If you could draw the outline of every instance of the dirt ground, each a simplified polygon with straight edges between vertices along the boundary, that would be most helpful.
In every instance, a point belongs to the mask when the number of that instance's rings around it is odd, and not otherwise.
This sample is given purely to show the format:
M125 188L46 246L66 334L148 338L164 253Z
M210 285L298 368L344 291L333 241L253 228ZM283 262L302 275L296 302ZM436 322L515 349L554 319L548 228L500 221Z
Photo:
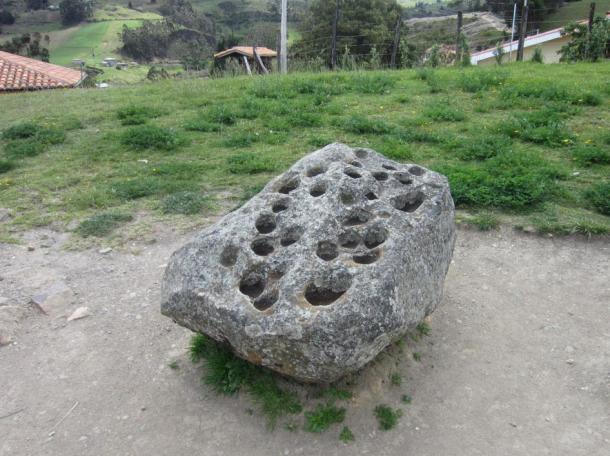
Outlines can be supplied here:
M41 231L28 234L25 245L0 245L0 308L5 317L0 322L13 341L0 348L0 455L7 455L291 455L415 455L419 456L500 455L609 455L610 443L610 244L607 239L551 239L515 233L507 229L489 234L460 230L443 303L432 317L430 337L410 344L398 367L404 379L402 387L389 386L382 363L366 368L353 400L347 404L347 423L357 440L347 445L338 441L339 426L319 435L279 428L269 432L260 416L247 413L252 406L246 397L218 397L200 384L201 368L190 363L186 350L191 334L159 314L159 282L169 255L189 237L158 228L156 243L134 244L102 254L99 248L75 252L62 249L67 235ZM59 282L69 290L47 316L28 303L32 296ZM371 410L380 402L404 409L398 427L388 432L379 431ZM91 312L88 317L68 322L65 317L83 305ZM414 398L409 406L399 402L404 392ZM178 370L167 366L177 360ZM420 362L410 355L420 353Z

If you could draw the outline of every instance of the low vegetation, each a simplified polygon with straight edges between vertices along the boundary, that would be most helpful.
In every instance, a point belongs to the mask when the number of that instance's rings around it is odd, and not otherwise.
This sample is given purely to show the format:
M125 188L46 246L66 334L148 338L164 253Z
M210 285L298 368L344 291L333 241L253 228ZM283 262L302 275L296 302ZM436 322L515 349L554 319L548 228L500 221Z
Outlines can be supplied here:
M545 232L598 234L610 232L610 222L602 188L608 183L610 140L605 127L610 120L609 93L605 86L608 63L567 65L504 64L501 68L427 69L390 72L348 72L208 80L163 81L100 92L92 89L3 95L0 117L0 205L17 215L0 227L0 238L8 239L9 233L51 223L65 227L74 219L81 221L105 212L164 214L171 218L211 210L210 201L232 199L227 206L234 206L259 190L268 180L307 153L334 141L372 148L394 160L419 163L447 175L457 208L471 215L473 224L489 230L500 221L518 226L533 226Z
M393 409L387 405L382 404L375 407L374 412L377 419L380 430L387 431L393 429L397 425L399 420L402 415L402 410L398 409Z

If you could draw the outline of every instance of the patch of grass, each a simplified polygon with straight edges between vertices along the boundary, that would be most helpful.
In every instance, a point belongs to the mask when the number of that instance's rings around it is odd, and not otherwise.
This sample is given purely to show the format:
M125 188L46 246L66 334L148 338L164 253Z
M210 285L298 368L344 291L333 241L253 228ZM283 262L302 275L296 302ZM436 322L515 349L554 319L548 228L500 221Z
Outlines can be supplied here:
M601 182L594 185L585 192L585 197L590 204L595 208L595 210L602 214L610 216L610 181L606 182Z
M574 86L570 86L566 84L554 83L547 80L543 81L532 81L514 82L509 85L506 84L500 95L505 99L527 98L550 101L562 101L577 105L597 106L602 103L602 99L599 94L589 91L582 91Z
M384 121L380 119L369 118L361 115L353 115L342 122L342 127L344 131L357 134L371 134L380 135L392 131L392 127Z
M416 326L416 330L417 332L421 337L430 335L431 329L429 325L429 324L425 322L421 322Z
M394 410L386 405L382 404L375 407L374 412L378 422L380 430L387 431L393 429L397 424L399 419L402 415L402 411L399 409Z
M301 413L302 407L296 394L278 387L276 376L266 369L252 364L238 357L227 347L201 334L197 334L192 339L190 349L191 358L193 362L204 361L206 371L203 377L203 382L219 394L232 395L242 391L246 392L266 417L270 427L274 427L278 419L289 414Z
M565 235L580 234L588 236L597 235L610 234L610 223L604 215L591 214L584 210L569 210L556 206L549 205L541 214L536 214L530 218L531 223L537 232L544 234L549 233L557 235Z
M431 68L421 68L417 70L416 74L418 78L426 82L429 88L430 93L434 94L442 92L443 88L441 83L435 70Z
M413 359L416 361L420 361L421 359L421 354L418 352L413 352Z
M574 140L573 134L568 131L563 120L565 115L553 109L545 108L541 110L515 115L507 121L503 122L498 126L498 130L506 135L530 142L550 146L571 145Z
M496 215L490 212L482 212L472 216L467 219L467 223L471 225L475 226L481 231L488 231L493 230L498 228L500 224L500 221Z
M80 223L76 230L77 233L83 237L87 237L91 236L96 237L103 237L108 235L122 224L133 220L132 215L120 212L106 212L97 214L96 214Z
M345 426L344 426L340 434L339 433L339 438L342 442L346 444L355 440L355 437L353 433L349 427Z
M145 125L135 126L128 129L122 133L120 140L123 145L129 146L135 149L149 149L170 150L178 147L184 144L184 140L180 138L175 131L157 126L144 124Z
M351 399L353 395L350 391L342 389L335 387L331 387L324 391L323 395L328 398L332 400L347 400Z
M602 165L610 164L610 151L600 146L585 144L579 144L572 149L572 155L577 163L583 166L588 166L601 164Z
M390 383L394 386L400 386L402 383L402 378L401 374L397 373L392 373L390 376Z
M189 120L184 124L184 128L189 131L208 132L216 132L221 131L222 128L220 124L210 122L200 117L196 117Z
M177 370L179 369L179 365L178 361L174 360L168 364L168 367L173 370Z
M504 135L494 134L483 134L461 141L457 144L452 145L451 149L453 150L456 156L462 160L485 160L497 155L511 150L512 144L510 137Z
M234 132L228 133L226 138L221 141L221 145L225 147L232 148L245 148L251 146L255 143L260 142L260 137L254 133L241 131Z
M337 407L333 404L329 403L327 404L319 404L315 409L304 413L305 419L305 424L304 429L309 432L316 433L320 433L327 430L332 424L344 422L346 409Z
M45 145L34 138L26 138L28 139L13 140L6 143L4 148L6 156L10 159L20 159L37 156L44 151Z
M117 110L117 117L121 122L122 125L140 125L146 123L148 119L159 117L163 112L156 108L131 104L126 106L122 107Z
M10 127L3 131L2 138L6 140L13 140L29 138L33 137L40 131L41 127L33 122L21 122Z
M379 95L389 93L396 83L396 78L388 74L380 73L360 73L350 78L349 83L350 87L356 92L364 94L375 94Z
M153 195L163 195L180 191L185 191L190 189L195 185L189 181L181 181L170 179L162 179L155 177L139 177L113 182L108 187L108 192L112 195L122 200L127 201L141 198Z
M508 77L508 72L496 69L480 69L478 68L473 71L464 72L460 78L458 84L461 89L467 92L474 93L486 90L490 88L500 86L504 84Z
M210 107L202 113L202 117L206 120L211 123L226 125L227 126L234 125L238 117L236 110L231 106L223 104L218 105L214 105Z
M411 396L407 394L403 394L401 397L401 401L406 404L410 404L412 401L412 400Z
M423 114L428 118L432 120L448 122L456 122L465 120L466 118L465 114L460 110L453 107L452 104L447 101L443 101L439 102L435 102L429 105L424 109Z
M275 168L275 164L271 159L255 153L244 152L231 156L227 160L227 166L230 173L237 174L253 174L273 171Z
M12 170L16 167L15 163L13 161L0 159L0 174L2 174Z
M196 192L182 191L166 196L161 205L161 209L164 214L175 214L192 215L200 213L205 207L209 207L208 198Z

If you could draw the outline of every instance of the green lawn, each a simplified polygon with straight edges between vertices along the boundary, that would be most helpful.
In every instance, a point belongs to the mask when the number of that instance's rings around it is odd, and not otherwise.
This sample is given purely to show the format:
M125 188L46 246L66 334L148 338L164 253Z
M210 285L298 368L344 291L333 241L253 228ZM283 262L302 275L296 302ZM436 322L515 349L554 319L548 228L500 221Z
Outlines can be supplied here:
M0 122L4 131L0 144L0 207L9 208L14 218L0 226L0 239L9 239L12 232L49 224L63 230L72 222L98 215L93 219L138 225L128 217L137 213L178 220L193 220L193 216L165 214L181 207L197 212L217 203L236 204L309 152L334 141L372 148L397 161L423 164L448 175L461 220L485 228L492 228L499 222L515 226L532 226L543 232L597 234L610 232L609 210L610 158L608 62L596 64L542 65L523 63L488 69L483 68L311 74L208 80L170 80L104 90L80 89L3 95Z

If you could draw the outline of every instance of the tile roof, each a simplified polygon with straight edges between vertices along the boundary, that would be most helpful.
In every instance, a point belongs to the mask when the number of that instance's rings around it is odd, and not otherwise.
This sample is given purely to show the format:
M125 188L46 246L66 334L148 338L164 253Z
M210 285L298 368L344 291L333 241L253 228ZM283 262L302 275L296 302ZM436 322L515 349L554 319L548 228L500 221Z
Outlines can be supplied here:
M80 71L9 53L0 51L0 91L30 90L73 87L79 84L82 78Z
M231 54L239 54L244 55L248 57L253 58L253 46L236 46L231 48L215 54L214 55L215 58L221 58ZM276 57L278 52L265 47L261 47L257 46L256 48L257 54L261 57Z

